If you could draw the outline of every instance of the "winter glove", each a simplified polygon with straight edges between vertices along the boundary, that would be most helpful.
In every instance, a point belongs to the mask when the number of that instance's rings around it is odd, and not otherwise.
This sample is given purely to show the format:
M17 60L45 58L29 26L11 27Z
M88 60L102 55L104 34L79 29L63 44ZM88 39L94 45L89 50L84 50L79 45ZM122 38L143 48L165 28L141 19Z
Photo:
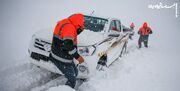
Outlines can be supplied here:
M149 34L152 34L152 32L153 31L149 30Z
M140 31L138 31L138 34L141 35L143 33Z
M84 62L84 58L81 56L79 56L77 60L79 61L79 65L80 64Z

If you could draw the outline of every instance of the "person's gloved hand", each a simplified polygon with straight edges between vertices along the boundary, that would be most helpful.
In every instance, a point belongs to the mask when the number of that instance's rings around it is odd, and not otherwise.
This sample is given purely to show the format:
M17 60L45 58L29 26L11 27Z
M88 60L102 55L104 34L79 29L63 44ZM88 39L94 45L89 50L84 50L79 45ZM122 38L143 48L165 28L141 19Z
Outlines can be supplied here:
M152 35L152 31L148 31L150 35L151 33Z
M78 57L80 58L76 59L80 62L78 63L80 64L84 62L84 58L81 56Z

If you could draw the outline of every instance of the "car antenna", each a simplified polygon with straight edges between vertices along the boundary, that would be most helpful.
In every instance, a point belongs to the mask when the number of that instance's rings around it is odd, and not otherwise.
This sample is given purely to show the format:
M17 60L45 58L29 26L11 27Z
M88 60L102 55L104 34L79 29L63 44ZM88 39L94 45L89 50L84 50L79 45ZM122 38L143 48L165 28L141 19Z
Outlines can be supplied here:
M93 10L90 15L91 17L94 13L94 10Z

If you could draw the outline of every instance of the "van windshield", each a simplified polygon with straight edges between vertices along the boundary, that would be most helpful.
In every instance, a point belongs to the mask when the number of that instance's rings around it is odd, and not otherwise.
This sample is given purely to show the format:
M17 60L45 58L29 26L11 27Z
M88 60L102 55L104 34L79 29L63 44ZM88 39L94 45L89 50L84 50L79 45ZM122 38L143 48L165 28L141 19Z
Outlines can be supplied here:
M104 28L105 24L109 21L106 19L97 17L89 16L84 16L84 22L85 20L84 25L86 30L87 29L94 32L101 32Z

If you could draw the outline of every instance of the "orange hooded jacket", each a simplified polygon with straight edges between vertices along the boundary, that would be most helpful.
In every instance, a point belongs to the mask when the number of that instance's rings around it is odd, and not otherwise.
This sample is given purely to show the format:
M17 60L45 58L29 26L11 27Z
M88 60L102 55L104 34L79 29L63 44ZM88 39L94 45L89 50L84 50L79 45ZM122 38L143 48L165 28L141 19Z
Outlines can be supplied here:
M138 34L143 35L148 35L152 33L152 31L150 27L148 26L147 22L144 22L143 26L139 29Z
M65 39L72 39L75 45L76 44L77 46L77 29L80 28L83 30L84 26L84 16L81 14L74 14L67 19L65 19L61 21L59 21L54 30L54 35L56 36L60 36L58 37L64 40Z
M55 58L52 60L56 60L55 59L63 62L70 63L72 62L73 58L74 58L78 59L80 56L77 51L77 40L78 30L81 30L82 31L84 27L84 16L81 14L75 14L66 19L59 21L54 30L54 34L52 42L51 50L51 54L52 58Z

